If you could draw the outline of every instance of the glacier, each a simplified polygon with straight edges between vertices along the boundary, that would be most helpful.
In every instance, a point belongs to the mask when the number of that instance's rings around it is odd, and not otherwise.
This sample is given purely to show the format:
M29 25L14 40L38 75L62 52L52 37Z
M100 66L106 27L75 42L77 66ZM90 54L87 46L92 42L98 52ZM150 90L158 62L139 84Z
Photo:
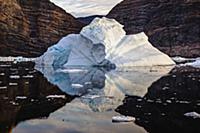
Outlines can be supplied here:
M122 25L113 19L109 19L104 17L102 18L95 18L89 25L84 27L79 34L71 34L67 36L62 38L58 43L52 46L40 57L35 60L36 64L50 65L62 67L87 66L85 67L96 66L104 66L113 68L115 67L122 67L145 66L158 66L173 65L175 64L171 58L154 47L151 44L148 40L148 38L145 33L141 33L133 35L126 35Z

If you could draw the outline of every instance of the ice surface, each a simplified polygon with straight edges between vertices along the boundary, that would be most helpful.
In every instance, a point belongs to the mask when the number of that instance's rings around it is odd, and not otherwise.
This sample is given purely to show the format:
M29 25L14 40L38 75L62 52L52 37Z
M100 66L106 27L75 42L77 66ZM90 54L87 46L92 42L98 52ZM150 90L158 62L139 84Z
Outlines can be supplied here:
M101 44L105 45L106 49L106 53L108 53L113 49L111 48L115 48L117 44L121 41L124 36L125 38L125 31L123 29L123 25L122 25L115 20L113 19L108 19L104 17L102 19L96 18L87 26L83 28L80 34L89 39L95 44Z
M118 67L146 66L172 65L175 64L170 57L165 54L161 52L150 44L147 37L144 33L140 33L135 35L125 35L125 31L123 30L123 26L114 19L109 19L104 17L102 18L96 18L87 26L83 28L80 34L72 34L67 36L63 38L55 45L49 48L46 53L37 59L36 62L37 64L41 64L57 66L63 66L67 67L72 66L103 66L107 65L107 66L111 65L110 61Z

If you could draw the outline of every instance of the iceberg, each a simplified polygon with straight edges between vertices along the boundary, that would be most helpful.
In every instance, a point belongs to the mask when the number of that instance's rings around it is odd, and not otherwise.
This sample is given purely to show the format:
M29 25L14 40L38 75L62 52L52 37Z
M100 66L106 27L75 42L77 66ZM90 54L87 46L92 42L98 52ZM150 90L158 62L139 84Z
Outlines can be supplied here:
M145 33L141 33L133 35L127 35L123 29L123 25L122 25L113 19L109 19L104 17L105 18L96 18L87 26L83 28L80 34L72 34L67 36L63 38L55 45L51 47L40 57L36 59L36 64L50 65L57 66L65 67L76 66L103 66L116 67L114 66L121 67L144 66L154 66L167 65L171 65L175 64L170 57L160 51L151 45Z

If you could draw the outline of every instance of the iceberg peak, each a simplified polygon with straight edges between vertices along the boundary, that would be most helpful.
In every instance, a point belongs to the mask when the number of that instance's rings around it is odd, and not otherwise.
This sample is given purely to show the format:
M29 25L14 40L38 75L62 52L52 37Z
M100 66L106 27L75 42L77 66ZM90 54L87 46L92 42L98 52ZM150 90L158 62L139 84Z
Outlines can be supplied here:
M98 17L94 19L89 25L85 27L81 30L80 34L93 42L93 44L101 44L105 45L106 49L106 53L108 53L110 49L116 45L126 34L124 30L123 29L123 25L122 25L115 20L113 19L109 19L104 17L102 18L98 18Z

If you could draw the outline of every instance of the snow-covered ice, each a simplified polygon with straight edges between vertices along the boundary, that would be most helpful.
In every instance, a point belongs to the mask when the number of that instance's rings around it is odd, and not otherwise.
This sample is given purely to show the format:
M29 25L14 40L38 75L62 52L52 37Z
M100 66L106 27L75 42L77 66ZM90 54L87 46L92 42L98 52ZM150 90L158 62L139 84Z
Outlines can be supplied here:
M112 62L118 67L144 66L174 65L175 64L170 57L165 54L161 52L150 44L147 37L144 33L140 33L135 35L125 35L125 31L123 30L123 26L114 19L110 19L103 17L105 18L96 18L87 26L83 28L80 34L72 34L67 36L63 38L55 45L49 48L46 53L40 57L36 59L36 63L39 64L58 66L63 66L67 67L72 66L112 66Z

